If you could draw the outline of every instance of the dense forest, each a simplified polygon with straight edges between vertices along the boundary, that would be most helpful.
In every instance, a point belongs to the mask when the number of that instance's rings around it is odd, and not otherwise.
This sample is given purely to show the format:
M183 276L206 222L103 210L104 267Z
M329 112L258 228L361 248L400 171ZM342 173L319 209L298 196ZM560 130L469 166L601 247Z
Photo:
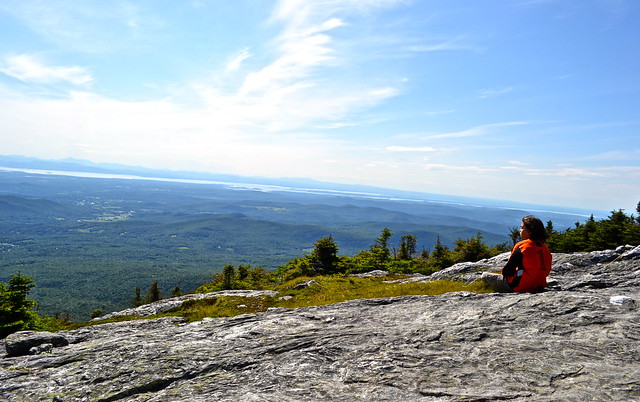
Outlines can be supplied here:
M150 283L159 282L159 289L165 297L177 287L183 291L191 291L209 280L211 274L220 273L225 265L261 267L270 272L313 250L315 241L330 235L339 247L340 256L369 257L360 250L367 250L384 227L394 234L387 240L391 254L403 242L402 237L408 234L402 252L415 241L416 254L431 254L438 244L454 249L458 240L478 237L492 248L510 242L508 231L529 211L543 208L473 199L455 198L445 199L441 196L418 194L386 194L375 189L358 188L353 192L324 191L317 182L306 188L250 185L80 177L0 171L0 280L5 282L18 270L38 283L30 293L40 312L49 315L69 315L74 320L86 320L93 310L116 311L128 307L135 286L146 290ZM590 215L581 211L566 211L545 208L542 217L552 220L559 232ZM412 270L422 261L410 262ZM407 261L397 260L396 265L406 265ZM423 273L431 268L422 266Z
M207 292L229 289L268 289L295 278L359 273L374 270L383 270L393 273L431 273L458 262L477 261L509 250L510 245L506 243L491 247L484 243L481 234L466 239L458 238L453 249L437 240L432 252L416 250L416 236L409 234L402 235L396 247L388 242L394 233L388 228L384 228L368 249L360 251L352 256L339 256L339 247L331 235L317 239L310 253L292 260L272 271L267 270L261 266L255 267L240 264L237 268L231 264L225 265L220 273L213 274L211 281L201 285L195 292ZM614 211L605 219L597 220L591 217L583 223L576 222L575 227L558 232L553 229L553 222L548 220L546 228L550 236L548 244L552 252L570 253L612 248L625 244L640 245L640 203L637 204L638 216L628 215L622 210ZM45 316L34 311L37 304L28 298L30 290L35 286L33 279L16 272L7 283L0 282L0 338L22 329L51 330L62 328L69 323L69 315ZM130 303L135 306L156 301L162 298L157 281L153 281L143 299L140 287L136 288ZM520 240L517 228L512 228L510 235L513 244ZM182 292L177 285L170 296L179 296ZM94 317L103 311L94 311Z

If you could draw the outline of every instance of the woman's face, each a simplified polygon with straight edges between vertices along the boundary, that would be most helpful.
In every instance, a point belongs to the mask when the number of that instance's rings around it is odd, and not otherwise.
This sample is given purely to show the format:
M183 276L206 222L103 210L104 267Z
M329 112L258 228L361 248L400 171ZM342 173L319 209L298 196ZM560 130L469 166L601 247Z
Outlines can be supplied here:
M526 240L530 238L530 234L526 227L525 227L524 223L521 223L520 232L520 237L524 240Z

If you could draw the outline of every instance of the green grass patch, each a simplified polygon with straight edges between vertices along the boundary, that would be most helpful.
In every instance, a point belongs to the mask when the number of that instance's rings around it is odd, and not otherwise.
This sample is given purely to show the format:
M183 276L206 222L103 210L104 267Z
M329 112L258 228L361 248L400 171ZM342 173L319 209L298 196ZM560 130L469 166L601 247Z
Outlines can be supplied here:
M305 277L296 278L277 287L278 296L274 297L264 295L256 297L225 296L209 299L195 299L186 301L178 307L159 314L145 317L133 316L119 316L106 320L89 322L76 327L106 323L145 319L150 319L171 316L182 316L189 322L200 321L205 318L231 317L243 314L253 314L267 311L270 307L297 308L332 304L357 299L365 299L382 298L411 295L438 295L451 292L466 291L477 293L492 293L492 289L482 282L474 282L470 284L449 280L403 283L395 281L409 277L401 275L392 275L380 278L364 278L335 275L333 276ZM312 280L318 282L302 288L300 285Z
M161 315L177 315L185 317L188 322L199 321L207 317L231 317L243 314L249 314L267 311L270 307L297 308L332 304L357 299L380 298L411 295L437 295L451 292L466 291L477 293L492 293L492 289L482 282L466 283L448 280L419 283L388 283L406 277L398 275L379 278L364 278L335 275L337 276L299 277L275 288L279 293L278 297L262 296L252 298L236 296L222 296L214 299L196 300L187 301L177 308L167 312ZM317 283L302 288L299 285L314 279Z
M269 296L250 297L234 296L223 296L213 299L188 300L179 307L168 311L161 315L179 315L185 317L188 322L199 321L207 317L231 317L243 314L248 314L266 311L269 307L273 306L274 302L273 298Z
M276 307L295 308L331 304L356 299L381 298L410 295L437 295L451 292L466 291L477 293L489 293L493 291L483 283L477 282L469 284L456 281L444 280L429 282L418 282L402 283L398 282L388 283L403 278L403 276L376 278L342 277L337 276L305 278L297 278L279 287L280 296L292 296L287 300L277 300ZM301 289L295 289L296 286L312 279L319 283Z

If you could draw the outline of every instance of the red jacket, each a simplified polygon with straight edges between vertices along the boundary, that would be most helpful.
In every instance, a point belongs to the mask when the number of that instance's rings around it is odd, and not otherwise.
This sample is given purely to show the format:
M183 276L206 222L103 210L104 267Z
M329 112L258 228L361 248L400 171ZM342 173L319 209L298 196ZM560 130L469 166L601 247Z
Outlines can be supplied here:
M552 256L544 242L538 242L528 239L517 243L514 247L511 255L507 263L503 269L502 274L515 292L534 292L542 290L547 284L546 279L551 270L552 260Z

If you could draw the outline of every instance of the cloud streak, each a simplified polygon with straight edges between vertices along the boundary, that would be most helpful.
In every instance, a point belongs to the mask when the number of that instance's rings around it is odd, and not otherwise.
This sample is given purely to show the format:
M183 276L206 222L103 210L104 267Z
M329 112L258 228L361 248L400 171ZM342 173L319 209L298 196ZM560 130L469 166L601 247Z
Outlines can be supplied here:
M241 66L244 61L252 56L252 54L250 53L248 48L245 48L240 51L238 55L233 58L226 66L226 71L231 72L238 70Z
M431 147L419 147L397 146L389 146L385 149L392 152L419 152L423 153L424 152L432 152L436 150L435 148Z
M26 54L15 55L7 56L0 65L0 72L24 82L31 83L41 83L48 84L60 82L66 82L77 86L81 86L91 84L95 78L84 68L75 66L68 67L48 65L35 56Z
M477 94L477 97L481 99L485 99L492 98L494 97L503 95L511 92L514 91L514 87L499 87L497 88L491 88L479 90Z
M497 130L505 127L522 126L530 124L529 122L519 121L512 122L508 122L496 123L476 126L465 130L453 132L429 135L423 138L428 139L435 139L458 138L472 137L481 136L496 132Z

